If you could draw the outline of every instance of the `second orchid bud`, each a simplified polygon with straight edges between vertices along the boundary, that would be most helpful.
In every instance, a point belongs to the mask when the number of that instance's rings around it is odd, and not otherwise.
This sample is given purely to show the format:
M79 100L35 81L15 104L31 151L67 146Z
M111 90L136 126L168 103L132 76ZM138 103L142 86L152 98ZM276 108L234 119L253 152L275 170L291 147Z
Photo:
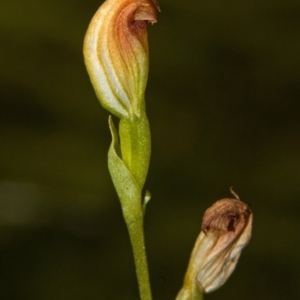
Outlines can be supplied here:
M202 226L202 230L196 241L190 260L183 287L176 298L178 300L192 300L201 299L201 294L204 292L208 293L217 289L224 284L234 270L242 250L248 243L251 237L252 223L252 213L249 207L244 203L238 199L230 199L226 198L218 201L206 210L203 219Z

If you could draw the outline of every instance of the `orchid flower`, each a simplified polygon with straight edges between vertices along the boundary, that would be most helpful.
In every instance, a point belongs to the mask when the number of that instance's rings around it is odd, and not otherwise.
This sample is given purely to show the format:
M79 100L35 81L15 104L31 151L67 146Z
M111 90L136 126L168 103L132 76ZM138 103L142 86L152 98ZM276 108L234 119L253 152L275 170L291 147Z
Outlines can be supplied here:
M144 96L148 75L149 56L148 52L147 23L156 23L156 11L160 9L156 0L107 0L100 7L90 22L84 41L84 56L86 67L97 96L102 106L116 116L120 118L119 133L115 127L112 118L109 116L109 126L112 136L112 142L108 154L108 167L116 190L120 200L124 218L128 229L133 251L139 285L141 300L151 300L151 294L145 248L143 226L144 207L151 193L147 192L143 204L142 197L142 192L149 166L151 149L151 139L149 123L146 114Z

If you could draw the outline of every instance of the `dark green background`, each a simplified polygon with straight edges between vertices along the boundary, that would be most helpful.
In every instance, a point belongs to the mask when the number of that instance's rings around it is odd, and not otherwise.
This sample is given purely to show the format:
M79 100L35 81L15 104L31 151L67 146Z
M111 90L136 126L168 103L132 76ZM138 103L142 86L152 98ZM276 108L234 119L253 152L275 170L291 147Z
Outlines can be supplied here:
M181 285L191 249L199 231L204 210L218 199L230 196L229 187L233 186L235 190L254 212L253 240L244 251L236 270L224 287L206 296L206 300L300 299L300 61L300 0L192 0L160 0L162 10L157 24L149 27L151 65L146 98L153 139L153 155L146 185L153 197L147 208L145 228L154 300L174 299ZM107 170L107 151L111 140L107 124L108 114L98 103L83 64L82 48L83 38L89 22L101 2L94 0L0 0L0 298L4 300L99 300L133 300L138 298L132 255L119 204Z

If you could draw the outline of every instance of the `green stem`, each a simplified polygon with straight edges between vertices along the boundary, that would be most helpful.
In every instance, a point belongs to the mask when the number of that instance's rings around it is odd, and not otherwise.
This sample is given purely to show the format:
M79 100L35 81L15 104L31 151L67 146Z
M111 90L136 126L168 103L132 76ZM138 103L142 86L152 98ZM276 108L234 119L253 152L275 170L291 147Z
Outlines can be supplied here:
M197 273L197 269L194 264L190 262L188 266L188 268L185 275L184 282L183 286L179 292L175 300L203 300L203 295L201 291L199 289L196 282Z
M125 221L128 229L133 250L135 264L137 277L138 281L140 296L141 300L150 300L152 299L150 283L149 278L148 267L145 248L143 226L143 217L142 210L139 210L139 213L134 216L130 216L126 217L124 214Z
M183 287L178 294L175 300L203 300L203 295L199 290L197 287L193 287L196 288L194 290L190 290L185 287Z
M120 145L123 162L128 169L133 178L135 189L129 186L126 187L131 193L124 193L121 200L124 218L128 229L133 251L138 282L141 300L152 300L151 292L146 254L145 248L143 226L143 211L142 207L141 194L146 178L150 161L151 145L151 138L149 124L146 114L144 112L137 116L133 116L129 119L121 119L119 126Z

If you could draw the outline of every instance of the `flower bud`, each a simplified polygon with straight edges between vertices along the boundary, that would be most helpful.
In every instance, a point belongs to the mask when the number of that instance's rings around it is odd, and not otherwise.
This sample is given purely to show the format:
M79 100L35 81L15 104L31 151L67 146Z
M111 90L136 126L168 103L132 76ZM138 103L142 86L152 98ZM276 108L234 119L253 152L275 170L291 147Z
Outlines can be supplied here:
M224 284L233 271L236 265L242 250L248 243L251 237L252 225L252 215L251 211L247 205L239 200L233 199L224 199L217 202L205 212L202 225L202 237L198 238L203 241L203 250L199 248L200 252L194 254L202 256L201 263L196 279L200 289L206 292L210 292L218 288Z
M133 115L139 116L140 110L144 108L144 95L148 74L148 44L146 27L147 23L156 23L156 8L160 9L156 0L108 0L103 3L94 16L90 24L85 37L84 46L84 51L85 63L92 83L99 99L103 107L119 117L123 117L127 118Z
M177 297L177 300L199 299L197 297L193 298L193 295L199 292L210 292L215 290L224 284L234 270L242 250L248 243L251 237L252 221L252 213L249 207L244 203L238 199L228 199L226 198L218 201L206 210L203 219L202 230L196 241L190 260L183 287Z

